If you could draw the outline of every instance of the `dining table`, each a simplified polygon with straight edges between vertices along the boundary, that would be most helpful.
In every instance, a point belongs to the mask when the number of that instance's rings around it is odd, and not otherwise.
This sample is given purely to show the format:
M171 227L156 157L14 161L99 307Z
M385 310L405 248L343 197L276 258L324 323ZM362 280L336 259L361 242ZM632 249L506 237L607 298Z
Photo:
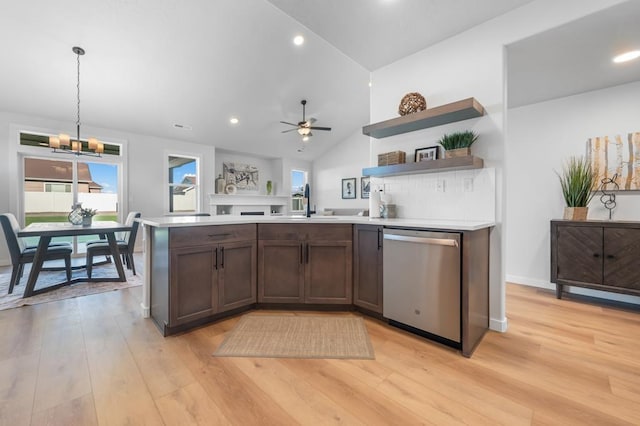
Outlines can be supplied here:
M66 222L36 222L30 224L18 232L18 237L39 237L38 243L25 289L23 297L28 297L50 291L68 285L80 282L125 282L126 278L117 243L115 233L131 231L131 226L111 221L93 221L91 225L76 225ZM38 289L34 289L43 265L47 250L52 238L57 237L80 236L82 235L105 235L108 243L110 250L118 275L117 277L97 277L79 276L66 281Z

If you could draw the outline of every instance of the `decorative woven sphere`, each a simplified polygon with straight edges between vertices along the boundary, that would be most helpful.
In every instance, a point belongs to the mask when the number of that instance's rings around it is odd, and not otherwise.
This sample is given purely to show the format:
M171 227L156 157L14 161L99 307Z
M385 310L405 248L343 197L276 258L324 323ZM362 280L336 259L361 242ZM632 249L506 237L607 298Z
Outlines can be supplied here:
M399 105L398 109L398 113L402 116L425 110L426 108L426 102L424 97L420 93L416 92L412 92L405 95L402 99Z

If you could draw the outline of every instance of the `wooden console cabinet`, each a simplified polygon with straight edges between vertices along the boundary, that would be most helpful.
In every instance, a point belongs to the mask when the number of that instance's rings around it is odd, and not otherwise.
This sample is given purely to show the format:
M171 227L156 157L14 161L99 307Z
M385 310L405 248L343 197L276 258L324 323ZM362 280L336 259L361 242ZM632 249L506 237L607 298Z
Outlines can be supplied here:
M564 285L583 287L600 290L635 295L640 295L640 222L604 221L580 221L552 220L551 225L551 282L556 284L556 297L561 298Z
M152 261L151 316L162 329L165 335L186 325L194 325L212 318L219 313L256 304L256 225L252 224L218 226L157 228L152 233L153 254ZM168 280L162 278L168 276Z
M339 224L258 224L258 303L352 304L352 225Z

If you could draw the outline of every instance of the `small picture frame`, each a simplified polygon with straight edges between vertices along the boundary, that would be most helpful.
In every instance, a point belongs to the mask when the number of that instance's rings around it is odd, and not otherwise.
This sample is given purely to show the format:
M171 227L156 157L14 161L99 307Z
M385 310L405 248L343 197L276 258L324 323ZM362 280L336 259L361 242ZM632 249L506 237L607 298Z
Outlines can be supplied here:
M356 184L357 178L348 178L342 179L342 199L355 199L357 192Z
M420 148L415 150L415 162L429 161L438 159L439 147L437 146L430 146L432 147Z
M364 199L369 199L370 197L370 177L366 176L368 177L361 177L361 198Z

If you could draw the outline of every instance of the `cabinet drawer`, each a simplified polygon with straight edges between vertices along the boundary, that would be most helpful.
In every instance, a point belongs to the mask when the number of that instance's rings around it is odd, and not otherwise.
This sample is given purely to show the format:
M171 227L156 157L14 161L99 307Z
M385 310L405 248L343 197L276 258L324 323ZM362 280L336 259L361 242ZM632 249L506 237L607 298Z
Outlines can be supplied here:
M170 233L169 244L171 248L203 245L215 243L254 240L256 239L256 224L242 224L240 225L222 225L198 226L179 228L171 228Z
M258 240L315 240L338 241L351 241L352 237L352 226L349 224L258 224Z

